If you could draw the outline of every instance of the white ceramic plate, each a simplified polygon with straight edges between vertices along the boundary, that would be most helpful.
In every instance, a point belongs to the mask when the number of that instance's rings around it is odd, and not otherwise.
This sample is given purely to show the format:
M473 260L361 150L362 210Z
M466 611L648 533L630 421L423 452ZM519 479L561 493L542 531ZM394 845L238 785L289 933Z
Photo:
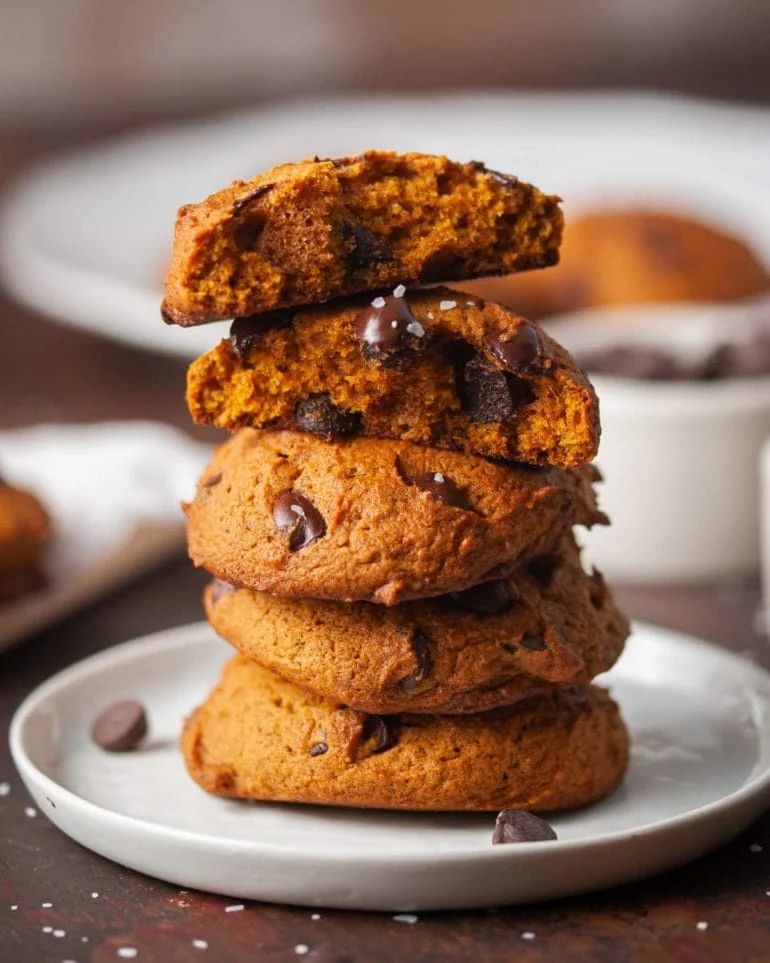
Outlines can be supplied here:
M634 737L632 765L623 786L609 799L582 811L553 817L560 841L492 847L493 815L415 814L237 802L206 796L186 775L176 744L182 716L204 697L230 653L205 624L197 624L133 641L98 654L58 674L30 695L16 713L11 730L11 750L24 781L43 813L78 842L124 865L179 885L245 898L319 906L387 910L463 908L547 899L627 882L681 864L722 843L746 827L770 801L770 677L758 667L703 642L651 626L638 626L625 655L606 680L622 705ZM106 754L89 743L88 730L93 713L112 701L133 694L146 703L153 728L147 748L126 755Z
M146 131L56 158L31 170L10 189L0 213L0 273L8 289L23 303L62 321L152 349L192 357L212 346L220 336L222 325L187 331L161 324L158 308L176 208L183 203L198 200L237 177L247 178L276 163L312 155L337 156L374 146L442 152L459 159L478 158L564 196L567 216L590 204L658 204L716 222L745 237L770 264L770 182L766 165L770 150L770 112L765 108L728 106L663 95L619 94L500 94L460 92L436 97L367 97L296 102L194 123Z

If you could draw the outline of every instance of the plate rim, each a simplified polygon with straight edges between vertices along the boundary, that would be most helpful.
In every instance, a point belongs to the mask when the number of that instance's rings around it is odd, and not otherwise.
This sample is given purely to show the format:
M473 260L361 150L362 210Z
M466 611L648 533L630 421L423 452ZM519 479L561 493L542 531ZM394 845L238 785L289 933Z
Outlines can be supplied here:
M27 695L14 713L9 730L11 756L26 786L32 784L65 799L70 807L89 817L116 821L123 828L204 850L226 845L231 852L237 850L240 855L269 854L273 859L292 861L296 858L296 849L266 840L244 840L165 825L115 811L85 798L45 774L32 760L23 744L23 727L41 703L86 673L97 672L116 657L156 649L159 644L172 648L191 644L191 636L214 632L204 620L141 636L112 646L66 667L43 682ZM393 848L375 853L352 850L344 856L346 861L362 865L398 864L409 868L429 864L437 867L489 860L514 860L524 853L553 852L576 854L614 846L640 837L656 838L682 827L717 819L724 813L765 796L770 804L770 769L770 764L751 774L744 785L722 797L692 810L635 827L573 840L530 842L514 847L464 848L431 855ZM712 658L726 663L741 676L751 672L753 683L758 681L770 690L770 671L721 646L675 630L642 621L634 621L633 631L643 636L651 633L681 647L708 651ZM312 853L308 860L315 865L339 862L340 856L326 850ZM396 815L398 810L381 810ZM346 807L327 807L344 811ZM770 734L764 738L770 744Z

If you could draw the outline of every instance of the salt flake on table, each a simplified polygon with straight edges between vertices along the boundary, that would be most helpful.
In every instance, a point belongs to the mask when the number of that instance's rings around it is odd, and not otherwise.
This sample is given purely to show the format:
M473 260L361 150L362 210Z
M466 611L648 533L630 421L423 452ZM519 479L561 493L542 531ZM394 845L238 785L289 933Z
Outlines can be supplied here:
M0 797L5 797L9 795L11 790L10 784L7 782L0 782Z
M26 816L30 818L36 818L37 812L32 806L27 806L24 810Z
M138 957L138 949L134 947L120 947L117 951L117 955L122 958L127 959L132 959Z
M536 934L531 931L525 931L521 933L521 938L525 940L533 940L536 938Z
M419 918L416 914L397 914L392 917L394 921L403 923L412 924L418 922Z
M316 921L320 920L322 916L318 913L314 913L312 914L311 915L311 920Z
M709 925L707 921L700 921L696 924L696 928L701 931L705 931L707 930Z
M763 846L756 843L754 843L749 845L749 851L753 853L759 853L763 852Z
M309 952L309 946L306 944L297 944L294 948L295 954L300 956L305 955Z
M244 904L237 904L233 905L227 906L225 908L225 913L238 912L243 911L245 908Z
M197 949L204 950L208 948L208 942L204 940L200 939L193 939L192 942L193 947Z
M40 904L42 908L52 908L53 906L52 902L44 902Z
M57 938L62 938L66 935L66 931L63 929L54 929L53 932L53 936Z

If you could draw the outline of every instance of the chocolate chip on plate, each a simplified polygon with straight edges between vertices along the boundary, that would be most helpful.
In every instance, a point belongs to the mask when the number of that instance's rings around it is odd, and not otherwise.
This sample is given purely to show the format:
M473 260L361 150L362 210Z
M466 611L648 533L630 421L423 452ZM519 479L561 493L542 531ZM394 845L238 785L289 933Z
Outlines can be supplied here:
M298 492L290 490L280 495L273 508L274 523L278 531L289 536L289 550L294 551L304 548L324 535L326 531L326 525L322 516L310 499Z
M552 841L558 838L556 832L550 824L541 818L527 811L506 809L501 811L497 817L492 837L493 844L503 844L527 842Z
M503 363L513 373L534 369L540 357L540 341L536 330L529 322L523 321L511 335L501 333L488 336L485 340L485 344L493 356Z
M361 343L363 352L368 359L385 363L398 361L398 357L406 351L418 349L424 344L425 330L423 326L414 316L406 300L402 297L393 295L376 297L369 306L362 311L356 321L354 330L355 336Z
M497 369L482 357L478 356L469 360L463 367L457 379L457 391L462 406L473 423L486 424L501 422L512 416L517 409L529 404L535 400L535 395L529 383L519 377Z
M135 700L123 700L109 706L101 712L92 725L91 734L93 741L103 749L113 752L124 752L136 748L146 735L148 729L146 713L142 704Z
M451 593L450 597L454 605L478 615L494 615L501 614L507 611L513 606L515 599L507 582L503 580L495 580L476 585L464 590Z
M326 440L348 437L359 431L361 418L359 412L346 412L337 407L331 400L328 393L315 393L298 403L295 410L295 420L298 428L311 433Z
M406 694L413 692L416 688L430 673L433 667L433 658L430 641L426 634L418 627L414 629L410 637L410 644L415 660L415 669L407 676L399 681L398 686L399 691Z

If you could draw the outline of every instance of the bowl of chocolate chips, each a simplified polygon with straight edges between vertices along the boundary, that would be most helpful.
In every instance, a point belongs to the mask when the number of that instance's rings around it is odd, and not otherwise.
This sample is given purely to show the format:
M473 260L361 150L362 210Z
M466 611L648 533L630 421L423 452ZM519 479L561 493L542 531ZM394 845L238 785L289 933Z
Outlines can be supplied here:
M770 299L766 296L738 304L655 304L593 309L561 316L544 325L583 365L600 396L603 431L599 466L608 480L602 491L602 506L614 523L608 529L589 533L585 538L588 557L614 579L632 583L694 582L752 574L759 565L759 455L763 442L770 437Z

